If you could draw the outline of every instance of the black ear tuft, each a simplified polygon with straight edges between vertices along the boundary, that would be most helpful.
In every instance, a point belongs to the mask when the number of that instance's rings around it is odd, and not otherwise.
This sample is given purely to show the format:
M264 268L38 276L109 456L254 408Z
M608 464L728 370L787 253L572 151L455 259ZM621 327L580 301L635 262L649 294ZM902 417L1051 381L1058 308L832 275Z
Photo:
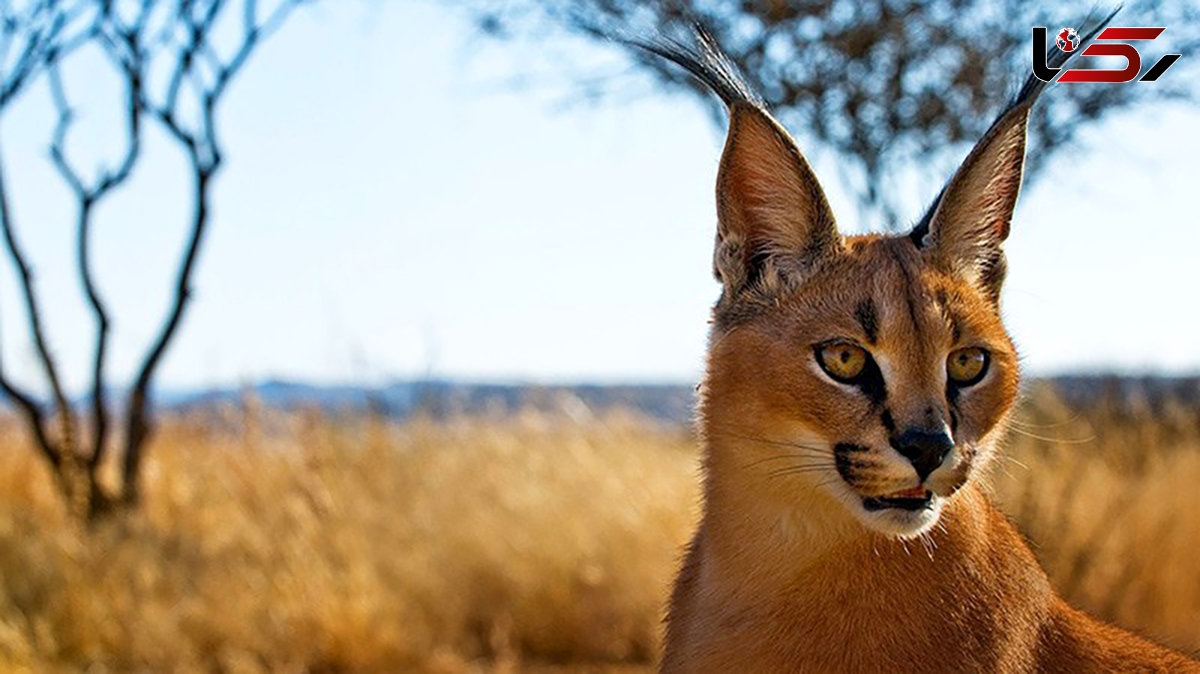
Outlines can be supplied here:
M759 95L748 85L736 67L720 47L713 35L700 22L693 22L691 28L693 45L680 40L663 36L653 39L641 39L616 35L613 39L643 50L678 65L698 80L719 97L728 108L740 103L747 104L765 110L766 106Z
M751 89L708 31L697 24L693 26L693 44L666 38L653 40L619 39L680 66L720 97L729 111L729 129L717 182L718 233L714 261L715 272L732 298L745 288L769 289L796 282L815 259L837 249L840 241L829 205L813 171L786 130L771 116L761 98Z

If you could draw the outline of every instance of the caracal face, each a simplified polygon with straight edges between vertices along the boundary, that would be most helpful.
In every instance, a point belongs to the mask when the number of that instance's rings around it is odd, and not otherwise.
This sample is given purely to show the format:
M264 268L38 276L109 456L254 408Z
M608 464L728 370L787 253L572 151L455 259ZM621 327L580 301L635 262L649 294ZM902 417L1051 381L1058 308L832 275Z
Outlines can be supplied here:
M738 464L757 467L757 474L787 489L821 491L869 528L891 536L914 537L934 527L946 502L987 463L1018 388L1018 359L991 297L932 265L907 236L891 237L852 237L843 240L836 253L812 268L797 289L779 294L771 307L714 336L708 385L719 388L729 418L712 419L711 431L761 440L740 443Z
M813 507L809 494L819 492L870 529L893 536L914 537L935 526L945 503L986 464L1018 389L1017 356L999 317L1000 292L1006 269L1003 248L1021 181L1028 105L1016 106L1001 116L973 151L914 230L904 235L841 236L817 178L789 135L760 104L737 99L730 91L730 126L717 183L718 231L713 268L724 289L714 311L708 367L702 398L704 431L714 440L723 435L740 437L743 441L714 443L713 453L746 454L727 458L746 492L785 501L794 493L796 506Z

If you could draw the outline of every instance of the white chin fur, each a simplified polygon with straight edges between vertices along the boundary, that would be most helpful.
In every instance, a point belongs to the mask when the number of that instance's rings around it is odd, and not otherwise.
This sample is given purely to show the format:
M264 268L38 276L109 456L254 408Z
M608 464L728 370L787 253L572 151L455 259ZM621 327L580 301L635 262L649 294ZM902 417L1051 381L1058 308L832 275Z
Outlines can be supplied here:
M916 511L908 511L894 508L875 511L869 511L862 504L861 498L857 498L850 504L851 510L857 519L870 529L886 535L904 539L914 538L930 530L939 520L946 498L935 496L929 508Z
M929 508L916 511L910 511L893 508L874 511L867 510L860 495L843 482L839 481L828 486L835 497L857 520L870 530L892 537L903 539L911 539L929 531L938 521L945 505L946 498L935 494Z

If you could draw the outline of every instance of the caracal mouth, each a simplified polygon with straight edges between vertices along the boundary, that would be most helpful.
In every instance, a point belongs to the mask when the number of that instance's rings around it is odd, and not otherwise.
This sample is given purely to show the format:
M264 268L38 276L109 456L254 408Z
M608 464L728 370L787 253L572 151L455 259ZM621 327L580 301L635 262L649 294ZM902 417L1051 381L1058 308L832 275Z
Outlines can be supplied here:
M864 496L843 482L840 489L842 502L854 517L868 529L894 538L905 539L915 538L931 530L937 523L947 502L947 496L942 496L923 486L915 487L878 496Z
M877 497L866 497L862 498L863 506L867 511L876 512L891 509L895 509L912 512L931 509L934 504L934 496L933 492L923 487L920 486Z

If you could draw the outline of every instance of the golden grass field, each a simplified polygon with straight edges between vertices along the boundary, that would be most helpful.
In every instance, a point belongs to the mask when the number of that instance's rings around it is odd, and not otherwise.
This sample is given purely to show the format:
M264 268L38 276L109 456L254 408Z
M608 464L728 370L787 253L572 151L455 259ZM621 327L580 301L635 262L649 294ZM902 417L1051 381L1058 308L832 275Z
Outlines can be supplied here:
M679 552L697 516L697 453L690 432L623 414L519 414L508 418L394 423L275 412L248 407L220 417L170 418L154 442L142 511L86 529L72 522L13 419L3 422L0 474L0 671L333 672L647 671L658 649L660 613ZM1031 539L1059 588L1076 604L1183 649L1200 649L1200 418L1195 399L1151 405L1128 398L1071 410L1047 387L1035 387L1016 418L1008 456L993 476L997 496Z

